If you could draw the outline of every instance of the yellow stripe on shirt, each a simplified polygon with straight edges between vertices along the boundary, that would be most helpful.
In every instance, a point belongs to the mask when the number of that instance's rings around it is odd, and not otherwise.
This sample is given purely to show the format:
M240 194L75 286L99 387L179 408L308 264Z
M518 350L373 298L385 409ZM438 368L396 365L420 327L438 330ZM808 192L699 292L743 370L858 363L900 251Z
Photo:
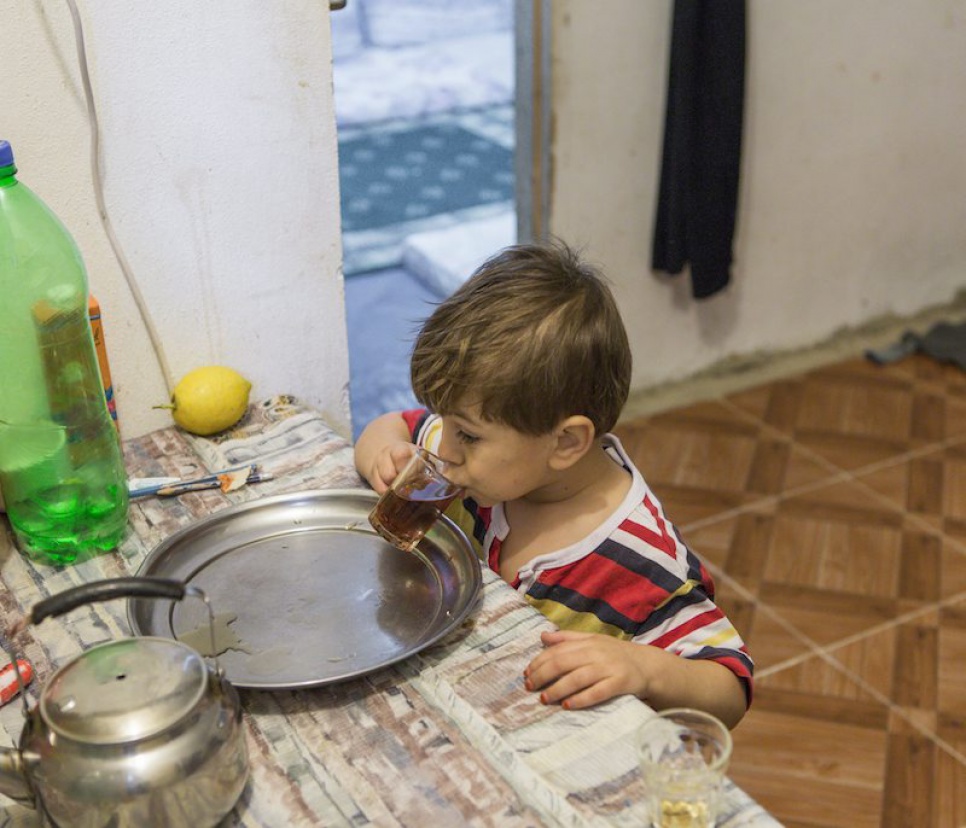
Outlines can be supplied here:
M737 632L733 626L728 626L727 628L702 640L702 646L711 647L716 647L726 642L731 641L738 637Z
M423 447L432 452L438 454L439 447L441 443L442 431L443 423L442 418L435 418L426 430L422 440Z
M475 522L474 517L464 505L462 499L457 499L445 510L444 515L452 521L464 534L470 543L478 557L485 562L483 555L481 543L477 540L474 534Z
M629 640L632 636L616 626L604 622L594 614L587 612L577 612L558 602L550 599L535 599L528 595L524 595L525 600L561 629L592 633L598 633L624 640Z
M696 588L701 586L700 582L692 579L686 581L677 589L666 597L655 609L655 611L660 609L667 605L670 601L688 594Z

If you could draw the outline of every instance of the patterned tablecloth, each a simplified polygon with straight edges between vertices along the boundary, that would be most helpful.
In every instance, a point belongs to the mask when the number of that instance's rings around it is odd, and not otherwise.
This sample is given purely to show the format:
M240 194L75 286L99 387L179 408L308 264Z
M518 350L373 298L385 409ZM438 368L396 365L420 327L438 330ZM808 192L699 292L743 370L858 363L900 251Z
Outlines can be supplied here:
M252 774L241 800L222 825L285 828L297 826L523 826L644 825L643 787L633 749L635 729L653 713L636 698L622 697L587 712L543 706L523 685L523 669L540 647L539 634L549 623L492 573L485 569L482 601L470 618L441 642L400 663L361 678L310 690L242 693ZM351 445L331 430L318 414L283 396L253 407L240 426L216 440L195 438L171 427L125 443L125 457L131 477L191 477L253 461L276 478L225 494L216 489L169 498L148 497L131 502L128 532L118 551L61 568L33 564L15 549L7 522L0 525L0 629L40 599L80 583L135 573L147 553L170 533L228 505L272 494L310 489L363 487L353 468ZM32 700L54 670L93 645L130 634L123 600L81 608L26 630L17 640L19 651L32 661L37 677L28 692ZM778 824L738 788L729 784L725 826L761 826ZM14 746L22 727L22 706L15 702L0 708L0 740ZM36 813L0 797L0 826L37 825Z

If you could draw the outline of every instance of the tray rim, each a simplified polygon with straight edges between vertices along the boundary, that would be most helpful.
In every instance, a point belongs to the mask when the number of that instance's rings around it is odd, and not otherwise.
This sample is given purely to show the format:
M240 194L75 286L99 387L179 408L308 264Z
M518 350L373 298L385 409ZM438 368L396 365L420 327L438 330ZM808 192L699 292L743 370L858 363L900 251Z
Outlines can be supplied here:
M235 678L225 673L230 683L237 688L263 691L309 689L338 683L362 677L391 666L415 655L432 646L455 629L478 607L483 584L481 561L463 530L449 517L443 515L436 521L452 534L467 557L470 580L463 607L454 613L449 613L445 624L427 639L401 651L393 658L337 676L286 682L256 681ZM374 505L379 496L371 489L353 488L322 489L313 488L269 495L234 504L193 521L177 530L154 546L147 554L134 573L135 577L165 576L163 572L151 571L151 566L170 549L202 526L228 520L235 515L290 500L323 500L349 497L366 499ZM177 641L173 634L152 629L143 629L135 616L136 606L151 599L128 597L126 601L126 616L133 636L154 637ZM209 658L202 656L222 669L217 657Z

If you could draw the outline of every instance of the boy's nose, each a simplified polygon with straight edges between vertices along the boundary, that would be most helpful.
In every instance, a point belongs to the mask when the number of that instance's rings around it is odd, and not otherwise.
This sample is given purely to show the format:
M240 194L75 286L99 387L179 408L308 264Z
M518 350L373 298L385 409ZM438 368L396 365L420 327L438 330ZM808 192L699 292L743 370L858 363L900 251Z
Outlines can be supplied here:
M451 436L450 431L444 423L441 434L439 446L436 453L443 461L452 466L459 466L462 462L462 453L459 441L455 437Z

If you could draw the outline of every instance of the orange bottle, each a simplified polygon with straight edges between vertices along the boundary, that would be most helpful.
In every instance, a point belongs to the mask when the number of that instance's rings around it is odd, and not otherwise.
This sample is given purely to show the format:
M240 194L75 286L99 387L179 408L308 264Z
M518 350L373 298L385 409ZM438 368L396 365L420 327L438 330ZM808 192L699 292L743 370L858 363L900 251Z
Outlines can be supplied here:
M90 294L88 306L90 322L96 351L98 364L108 408L116 427L118 427L118 421L111 374L104 338L100 305L94 296Z

